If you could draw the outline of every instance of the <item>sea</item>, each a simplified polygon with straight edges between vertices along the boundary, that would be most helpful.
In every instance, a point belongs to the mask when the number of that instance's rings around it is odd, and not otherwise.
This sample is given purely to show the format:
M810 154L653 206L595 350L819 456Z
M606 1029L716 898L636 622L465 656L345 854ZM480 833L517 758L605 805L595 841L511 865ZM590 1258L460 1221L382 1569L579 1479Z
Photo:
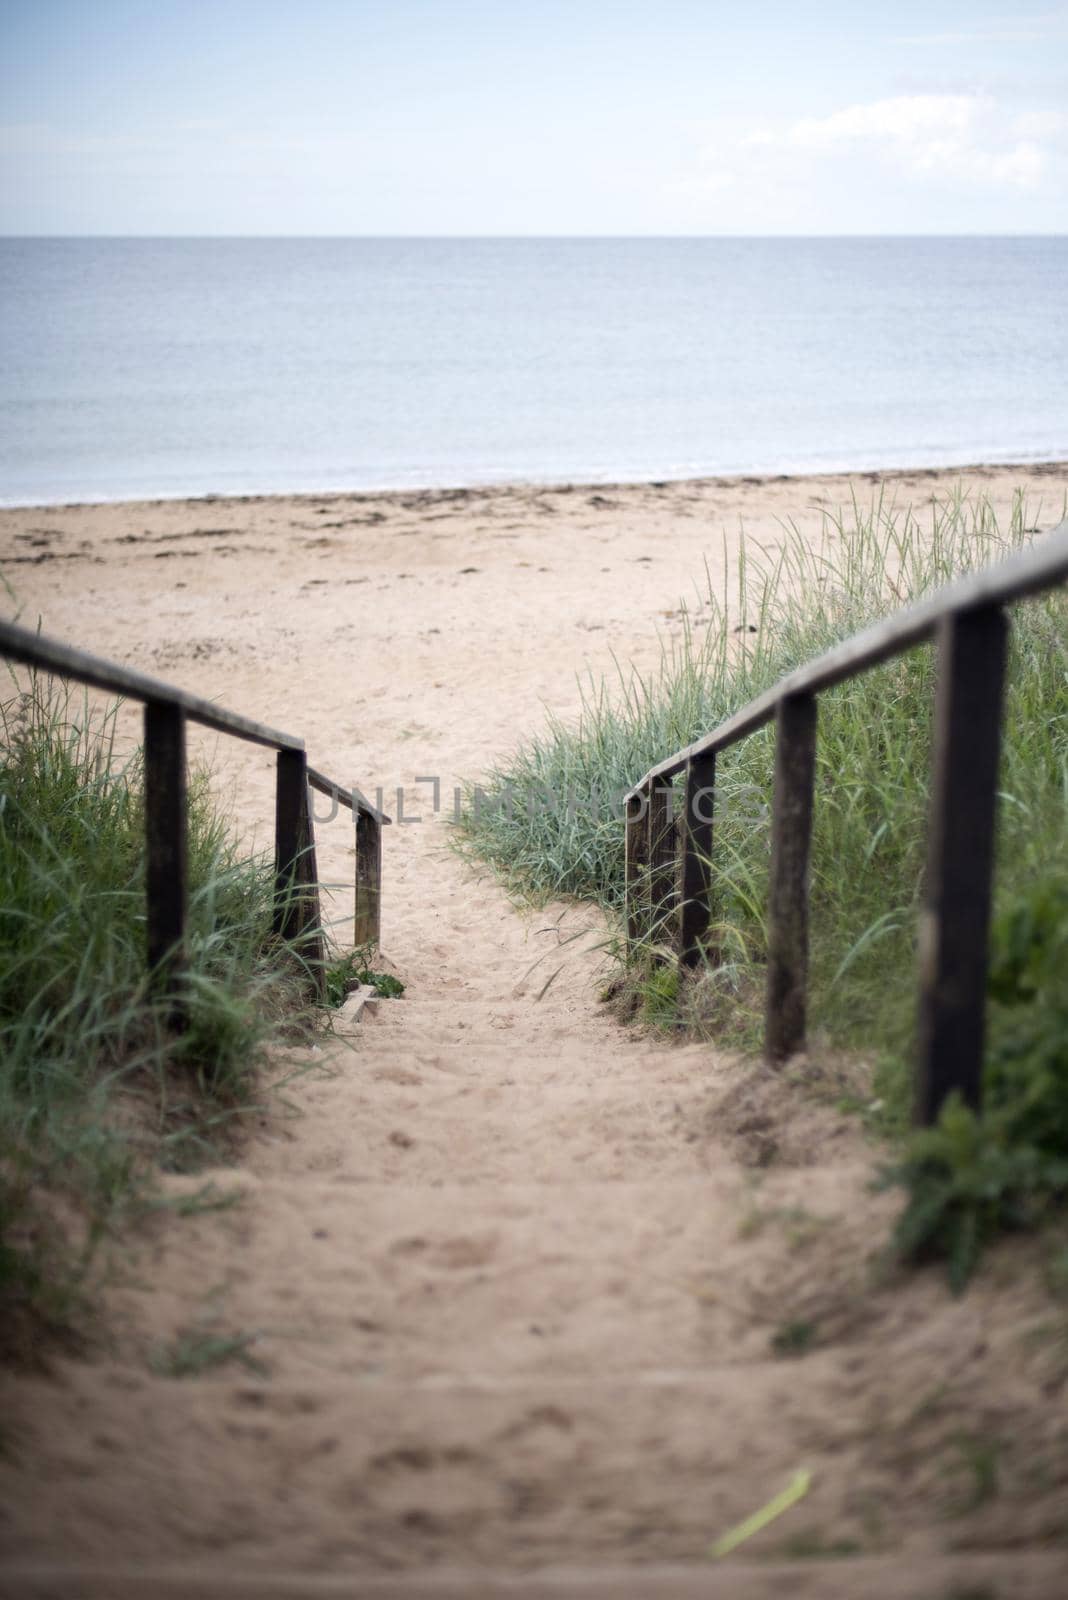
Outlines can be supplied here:
M0 241L0 501L10 505L137 498L475 486L507 482L626 482L727 474L777 474L1068 458L1068 237L471 239L419 238L7 239Z

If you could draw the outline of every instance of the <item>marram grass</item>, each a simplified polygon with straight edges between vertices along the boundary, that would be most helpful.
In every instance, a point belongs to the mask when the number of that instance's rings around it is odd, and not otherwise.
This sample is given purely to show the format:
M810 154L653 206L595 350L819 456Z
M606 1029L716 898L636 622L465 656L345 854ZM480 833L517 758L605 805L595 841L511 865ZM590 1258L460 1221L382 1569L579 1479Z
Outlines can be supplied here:
M654 763L712 729L796 666L965 572L996 561L1034 537L1037 511L1019 499L1002 527L988 501L957 496L918 512L883 498L826 521L814 543L788 524L773 548L744 543L728 581L685 611L682 638L665 645L658 667L648 675L620 666L613 681L586 681L581 715L572 725L552 721L497 768L472 796L461 820L461 844L490 862L514 889L533 897L574 896L601 904L618 930L624 895L622 796ZM872 1067L870 1102L884 1131L901 1132L906 1124L916 984L916 924L924 868L930 739L935 677L933 649L927 645L820 695L811 870L810 1038L858 1053ZM993 966L1003 971L1012 939L1036 938L1035 980L1025 1026L1019 1004L993 994L990 1013L991 1104L1022 1091L1038 1048L1048 1093L1036 1117L1045 1127L1068 1118L1068 1025L1053 996L1068 991L1068 940L1052 930L1068 884L1068 596L1062 590L1013 606L1001 766ZM628 972L647 1020L733 1043L756 1045L762 1018L774 729L767 727L718 757L712 919L710 939L724 959L681 983L673 970L632 952ZM1065 511L1044 507L1045 526ZM1056 958L1066 966L1057 978L1047 970Z
M189 828L188 1026L177 1032L169 1024L169 1005L149 988L145 967L144 834L142 770L138 752L122 764L115 757L115 708L92 715L86 701L37 676L0 705L0 1299L14 1340L35 1340L42 1322L66 1322L94 1244L117 1211L144 1198L144 1179L154 1164L188 1168L213 1151L237 1114L255 1098L263 1046L277 1020L303 1005L302 963L271 931L273 872L270 861L243 853L232 840L202 775L191 782Z

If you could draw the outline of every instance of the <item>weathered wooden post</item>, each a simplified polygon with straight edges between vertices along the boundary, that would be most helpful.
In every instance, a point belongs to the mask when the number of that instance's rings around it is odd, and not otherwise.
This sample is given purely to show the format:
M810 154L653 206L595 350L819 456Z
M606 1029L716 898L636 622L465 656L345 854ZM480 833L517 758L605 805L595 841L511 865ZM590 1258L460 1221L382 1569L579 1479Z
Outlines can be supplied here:
M656 780L651 786L647 819L648 839L648 865L650 930L656 942L673 945L677 942L670 927L677 907L677 832L673 809L673 791L670 781Z
M920 989L914 1119L918 1124L934 1123L947 1096L956 1089L969 1106L980 1107L1002 699L1008 628L1007 617L998 605L989 605L945 617L938 630L938 672L933 737L933 764L924 902L920 928Z
M632 947L642 943L648 928L647 841L646 816L648 804L647 794L643 791L629 795L626 802L625 849L625 905L628 945Z
M713 840L713 818L716 760L714 752L690 758L685 769L685 806L683 822L679 959L684 967L696 967L702 959L711 913L711 884L709 863ZM706 952L714 960L713 952Z
M325 992L325 972L313 829L309 799L305 751L283 748L277 754L275 860L275 931L283 938L297 945L318 991Z
M146 886L147 962L154 988L173 999L172 1020L179 1026L182 1018L181 978L185 963L184 943L187 905L187 778L185 713L181 708L164 701L146 700L143 713L144 741L144 795L146 842Z
M768 963L766 997L765 1053L769 1061L779 1062L805 1047L808 955L808 870L814 790L817 706L814 694L786 695L777 706L770 876L768 908Z
M354 812L356 851L354 923L353 945L358 948L370 945L377 946L380 940L381 866L381 825L378 817L356 804L354 795Z

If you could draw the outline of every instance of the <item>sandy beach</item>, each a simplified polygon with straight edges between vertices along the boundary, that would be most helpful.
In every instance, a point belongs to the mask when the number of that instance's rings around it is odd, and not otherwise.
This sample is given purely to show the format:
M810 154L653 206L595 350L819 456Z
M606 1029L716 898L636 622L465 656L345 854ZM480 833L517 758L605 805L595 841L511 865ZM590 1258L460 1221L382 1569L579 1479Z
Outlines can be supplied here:
M3 1533L13 1593L133 1594L150 1570L174 1593L250 1593L484 1594L713 1594L909 1595L1011 1580L1013 1596L1061 1593L1068 1494L1068 1431L1051 1394L1050 1350L1031 1339L1049 1303L994 1262L965 1300L953 1301L937 1273L866 1289L871 1243L883 1238L896 1201L869 1191L874 1156L858 1126L732 1057L702 1046L674 1047L622 1030L596 1002L605 965L599 916L574 905L529 913L447 849L453 786L478 776L545 720L577 713L582 676L651 665L736 557L740 538L772 551L790 524L815 539L825 512L877 496L917 510L958 490L988 495L1003 518L1023 490L1031 527L1050 528L1064 516L1068 463L858 475L178 501L0 510L0 568L12 592L4 614L304 737L314 766L381 799L396 820L385 836L383 952L409 993L321 1054L252 1129L238 1165L213 1174L241 1203L209 1216L162 1218L117 1245L99 1344L47 1377L4 1381ZM246 837L268 844L273 813L274 758L266 751L196 735ZM254 1329L262 1376L227 1367L182 1382L152 1373L148 1354L181 1328ZM802 1467L813 1473L804 1504L716 1569L705 1562L710 1542L777 1494ZM1003 1493L969 1505L968 1436L999 1441ZM351 886L352 841L346 813L318 827L320 875ZM771 1356L773 1330L804 1316L827 1331L802 1364ZM546 1567L588 1575L500 1591L472 1574ZM341 940L352 889L340 888L332 912Z
M565 719L578 712L580 676L616 673L615 661L647 668L682 625L682 605L699 628L702 600L737 553L740 535L769 552L782 543L784 523L815 539L825 512L878 497L921 509L936 495L982 491L1004 517L1017 490L1025 491L1034 525L1052 526L1063 513L1068 465L1058 464L828 477L719 479L622 486L450 490L322 497L214 499L0 510L0 567L15 594L7 613L58 637L164 678L305 738L311 762L332 777L390 797L408 789L408 816L427 815L433 790L413 783L420 773L440 778L441 808L448 811L454 784L477 776L543 723L546 710ZM224 776L240 773L241 822L251 830L271 815L272 757L213 737L196 748ZM391 834L387 943L400 954L421 941L403 885L417 829ZM323 875L345 874L346 827L341 820L320 830Z

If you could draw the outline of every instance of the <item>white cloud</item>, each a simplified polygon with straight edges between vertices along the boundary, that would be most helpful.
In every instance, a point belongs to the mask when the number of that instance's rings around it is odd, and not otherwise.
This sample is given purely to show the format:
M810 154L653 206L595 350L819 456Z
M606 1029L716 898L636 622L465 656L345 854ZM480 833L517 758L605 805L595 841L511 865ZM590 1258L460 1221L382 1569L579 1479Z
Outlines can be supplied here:
M1068 132L1068 118L1058 111L1040 110L1013 116L988 94L909 94L849 105L820 116L809 116L775 127L762 125L743 130L701 152L702 182L718 187L751 174L756 163L764 180L775 171L820 165L847 158L860 159L921 181L948 180L969 185L1033 189L1040 185L1054 155Z
M1018 130L1003 117L996 102L989 96L919 94L894 97L846 108L822 119L804 119L788 129L787 140L797 146L819 150L866 145L877 148L899 166L918 175L945 175L976 181L1032 187L1039 181L1045 162L1045 151L1035 140L1014 138Z
M972 97L959 95L906 95L848 107L822 118L806 118L794 123L786 132L787 142L803 148L825 149L866 140L910 146L930 140L961 137L974 118L975 102Z

